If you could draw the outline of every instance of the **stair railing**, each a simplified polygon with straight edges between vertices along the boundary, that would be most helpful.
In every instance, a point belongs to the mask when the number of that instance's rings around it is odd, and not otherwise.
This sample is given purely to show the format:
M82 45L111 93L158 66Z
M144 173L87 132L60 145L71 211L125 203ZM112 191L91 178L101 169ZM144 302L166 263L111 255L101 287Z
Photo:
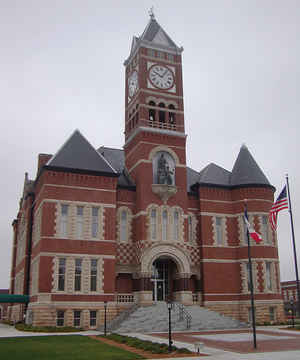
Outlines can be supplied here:
M186 327L188 330L191 326L192 317L190 313L188 312L183 304L175 302L173 302L175 309L177 309L179 313L179 321L183 321L185 318L186 322Z

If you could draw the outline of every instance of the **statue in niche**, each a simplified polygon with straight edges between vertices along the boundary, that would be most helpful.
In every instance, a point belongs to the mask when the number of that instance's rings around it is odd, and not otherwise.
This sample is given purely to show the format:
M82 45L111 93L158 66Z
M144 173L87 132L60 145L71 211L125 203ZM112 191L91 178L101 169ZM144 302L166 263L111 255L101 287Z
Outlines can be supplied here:
M157 173L157 183L159 184L163 184L172 185L173 181L172 176L174 172L174 171L171 170L167 161L165 158L164 154L161 154L159 160L158 158Z

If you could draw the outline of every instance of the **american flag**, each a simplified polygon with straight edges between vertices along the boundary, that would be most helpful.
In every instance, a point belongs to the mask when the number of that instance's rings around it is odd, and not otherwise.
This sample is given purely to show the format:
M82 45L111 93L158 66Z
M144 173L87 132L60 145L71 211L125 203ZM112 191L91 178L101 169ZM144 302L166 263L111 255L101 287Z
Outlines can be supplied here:
M278 197L276 201L271 208L269 214L269 220L273 230L276 231L277 225L277 218L278 212L284 209L287 209L288 207L287 191L286 186L286 184Z

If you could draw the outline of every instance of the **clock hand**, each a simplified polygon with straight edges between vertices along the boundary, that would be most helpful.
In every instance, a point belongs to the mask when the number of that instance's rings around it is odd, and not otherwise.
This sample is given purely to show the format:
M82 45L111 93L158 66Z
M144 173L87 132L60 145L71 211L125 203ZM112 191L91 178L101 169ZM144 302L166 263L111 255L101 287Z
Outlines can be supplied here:
M153 74L154 73L160 77L162 77L160 74L153 70Z

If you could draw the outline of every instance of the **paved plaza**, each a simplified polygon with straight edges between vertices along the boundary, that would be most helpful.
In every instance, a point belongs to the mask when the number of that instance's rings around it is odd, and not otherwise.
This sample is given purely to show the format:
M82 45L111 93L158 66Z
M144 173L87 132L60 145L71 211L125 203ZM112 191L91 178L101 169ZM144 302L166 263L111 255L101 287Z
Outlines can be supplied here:
M253 350L253 337L249 329L239 330L222 330L195 332L178 332L172 333L172 338L176 347L184 347L195 351L194 342L200 342L204 344L203 353L209 356L206 357L211 360L264 360L268 359L277 360L300 360L300 332L297 332L276 327L259 327L257 331L257 349ZM99 331L87 331L75 333L34 333L18 331L13 327L0 323L0 337L14 337L35 336L58 335L72 335L77 334L85 336L92 335L99 335ZM146 340L168 343L168 333L153 333L149 334L133 333L129 336L133 336ZM182 357L175 360L191 359Z

